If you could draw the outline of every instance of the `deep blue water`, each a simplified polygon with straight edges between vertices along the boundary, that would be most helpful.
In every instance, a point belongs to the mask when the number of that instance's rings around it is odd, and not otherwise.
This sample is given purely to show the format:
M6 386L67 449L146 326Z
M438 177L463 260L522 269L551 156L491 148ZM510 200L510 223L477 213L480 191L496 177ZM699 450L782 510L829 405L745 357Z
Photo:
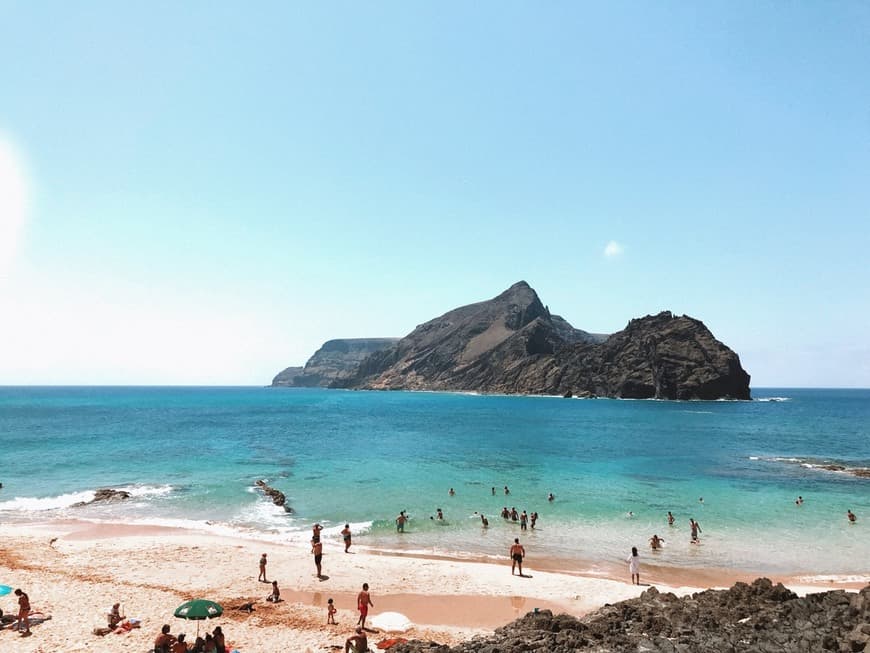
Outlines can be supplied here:
M499 555L518 529L497 516L503 506L541 513L536 532L523 535L541 554L580 561L622 560L628 546L643 546L654 532L667 539L659 563L791 572L866 573L870 517L870 479L817 467L824 462L870 470L870 390L755 389L753 402L683 402L586 400L431 393L390 393L261 388L4 388L0 390L0 521L59 519L71 517L179 524L273 539L304 538L314 520L327 524L332 535L348 520L360 545L461 555ZM118 505L70 508L98 487L128 487L136 499ZM293 516L272 505L251 487L261 477L288 494ZM704 528L701 547L688 545L688 517L695 517ZM405 536L396 535L392 520L401 508L413 516ZM487 514L491 527L483 533L476 511ZM848 507L860 517L853 526L844 517ZM441 506L447 523L428 519ZM674 528L665 524L668 509L678 518ZM798 494L806 500L800 508L793 503Z

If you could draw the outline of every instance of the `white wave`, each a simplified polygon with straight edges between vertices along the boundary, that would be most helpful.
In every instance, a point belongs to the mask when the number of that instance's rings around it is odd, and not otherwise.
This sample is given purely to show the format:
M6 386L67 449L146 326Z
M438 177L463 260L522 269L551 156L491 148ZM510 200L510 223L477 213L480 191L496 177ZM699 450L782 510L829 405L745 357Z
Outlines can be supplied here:
M68 493L51 497L16 497L11 500L0 503L0 511L38 512L68 508L77 503L92 501L95 497L96 490L86 490L81 492ZM170 485L150 486L145 485L141 486L126 486L113 489L128 491L133 497L160 496L171 493L174 488Z
M762 397L754 399L754 401L759 402L782 402L789 401L792 399L789 397Z
M65 494L59 496L38 498L36 497L16 497L8 501L0 502L0 511L43 511L60 509L69 507L79 502L86 502L92 500L95 495L95 491L91 490Z

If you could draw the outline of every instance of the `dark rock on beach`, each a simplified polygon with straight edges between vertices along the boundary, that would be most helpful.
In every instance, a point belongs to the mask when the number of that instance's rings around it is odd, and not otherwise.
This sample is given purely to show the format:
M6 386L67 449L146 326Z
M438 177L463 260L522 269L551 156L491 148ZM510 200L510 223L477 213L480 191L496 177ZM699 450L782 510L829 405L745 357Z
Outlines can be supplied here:
M264 480L260 479L255 482L255 485L267 496L272 500L275 505L283 507L288 512L292 512L292 508L286 504L286 497L284 493L268 485Z
M452 648L435 643L416 640L390 648L396 653L508 653L533 651L555 653L581 652L600 653L646 652L653 653L707 653L730 652L788 653L833 651L839 653L870 650L870 585L857 593L831 591L799 597L781 585L762 577L751 584L738 583L728 590L710 590L679 598L671 593L663 594L651 587L638 598L606 606L580 619L565 615L554 615L548 610L531 613L495 631L492 636L475 638Z
M295 387L328 387L331 383L340 381L354 373L361 361L371 354L378 352L395 344L399 338L357 338L355 339L338 339L330 340L323 344L307 362L304 367L288 367L273 378L272 386Z
M95 491L94 498L88 501L78 502L72 505L72 507L80 507L96 503L116 502L126 500L132 496L129 492L122 490L117 490L109 488L103 488Z
M553 315L527 283L522 281L490 300L458 308L419 326L406 337L362 359L354 370L334 379L329 386L361 389L470 391L494 393L547 394L560 396L677 399L750 399L749 376L742 368L737 354L715 338L701 321L665 312L632 320L623 330L609 336L576 329L560 316Z

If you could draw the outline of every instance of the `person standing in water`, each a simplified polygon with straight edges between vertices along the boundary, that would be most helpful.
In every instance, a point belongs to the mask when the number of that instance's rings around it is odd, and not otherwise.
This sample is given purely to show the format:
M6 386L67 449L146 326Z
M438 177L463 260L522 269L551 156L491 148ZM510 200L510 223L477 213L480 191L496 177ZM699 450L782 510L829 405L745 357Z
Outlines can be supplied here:
M699 542L699 538L698 536L702 531L698 523L692 518L690 518L691 539L691 543L698 544Z
M632 547L631 554L627 559L632 580L632 584L640 585L639 564L639 555L636 547Z
M856 515L849 509L847 509L847 518L850 523L855 523L857 520Z
M345 547L344 552L347 554L352 543L352 538L350 529L348 524L346 523L341 533Z
M672 527L674 525L675 519L670 510L667 514L667 519L668 525Z
M514 575L516 567L519 566L519 575L523 577L522 564L523 559L525 556L525 551L523 546L519 544L519 539L515 537L514 543L511 547L509 552L512 562L512 575Z

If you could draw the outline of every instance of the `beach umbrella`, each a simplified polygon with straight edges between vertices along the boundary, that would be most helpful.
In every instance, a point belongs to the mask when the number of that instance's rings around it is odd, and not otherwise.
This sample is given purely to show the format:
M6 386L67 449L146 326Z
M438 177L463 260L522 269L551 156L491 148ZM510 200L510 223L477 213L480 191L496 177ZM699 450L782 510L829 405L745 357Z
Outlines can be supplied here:
M197 621L197 637L199 632L199 621L220 616L223 612L223 608L218 603L204 599L196 599L185 602L174 611L174 616L178 618Z
M0 585L0 596L4 596L7 595L12 592L12 587L4 585Z
M376 628L389 632L405 632L413 626L412 622L404 615L397 612L383 612L374 616L371 620L372 625Z

